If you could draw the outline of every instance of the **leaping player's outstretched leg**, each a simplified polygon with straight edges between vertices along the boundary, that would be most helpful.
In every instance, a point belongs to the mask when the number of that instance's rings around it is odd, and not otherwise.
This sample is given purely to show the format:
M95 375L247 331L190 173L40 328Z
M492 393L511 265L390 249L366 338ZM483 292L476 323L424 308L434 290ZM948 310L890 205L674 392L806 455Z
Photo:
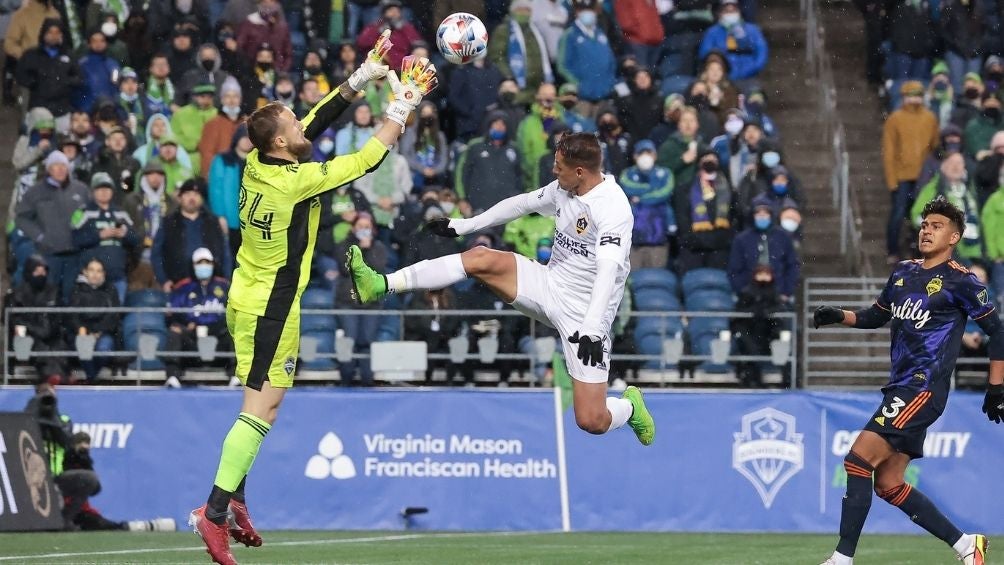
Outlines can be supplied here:
M356 246L351 246L347 255L347 268L352 280L356 297L362 303L372 302L391 292L396 293L418 290L432 290L448 287L471 276L485 284L502 299L526 313L527 305L517 300L526 289L519 289L519 269L544 271L544 267L512 253L477 247L461 253L419 262L387 275L380 274L364 263L361 250ZM585 382L577 364L569 362L570 373L573 378L573 401L577 426L591 434L602 434L628 423L642 444L649 445L654 441L655 424L644 403L640 389L633 386L627 388L621 398L607 397L607 382L604 376L600 382ZM565 328L558 327L567 360L571 347L566 343L570 338L578 340L578 334L573 335ZM604 359L599 354L588 369L605 375L608 370ZM541 319L543 312L538 312L533 316Z

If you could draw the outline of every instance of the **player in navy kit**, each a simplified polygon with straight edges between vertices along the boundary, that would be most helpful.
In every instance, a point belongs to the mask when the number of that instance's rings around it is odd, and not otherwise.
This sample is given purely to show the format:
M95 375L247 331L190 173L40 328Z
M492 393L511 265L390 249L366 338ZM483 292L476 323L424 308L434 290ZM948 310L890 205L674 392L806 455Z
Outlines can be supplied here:
M988 543L984 534L964 534L923 494L904 482L904 473L911 459L922 457L926 430L943 413L968 316L978 323L989 338L990 371L983 411L991 421L1000 423L1004 415L1004 328L986 287L950 257L965 228L964 213L941 197L925 205L919 235L919 250L923 259L900 262L873 306L854 312L823 305L814 314L815 327L837 323L856 328L871 329L881 327L891 320L891 372L882 403L856 439L844 461L847 477L847 492L843 499L838 546L823 565L852 565L856 546L871 504L874 474L874 490L880 497L904 511L912 520L953 547L965 565L984 565Z

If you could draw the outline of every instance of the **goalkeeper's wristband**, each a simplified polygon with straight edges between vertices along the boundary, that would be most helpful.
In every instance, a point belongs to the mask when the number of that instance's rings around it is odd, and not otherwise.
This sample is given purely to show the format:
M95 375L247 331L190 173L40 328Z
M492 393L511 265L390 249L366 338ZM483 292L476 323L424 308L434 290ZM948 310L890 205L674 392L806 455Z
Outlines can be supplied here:
M365 89L368 83L367 79L363 77L360 69L356 69L348 78L346 82L351 89L355 92L359 92Z
M388 106L386 110L386 118L400 125L404 131L408 117L414 109L413 105L400 101L392 101Z

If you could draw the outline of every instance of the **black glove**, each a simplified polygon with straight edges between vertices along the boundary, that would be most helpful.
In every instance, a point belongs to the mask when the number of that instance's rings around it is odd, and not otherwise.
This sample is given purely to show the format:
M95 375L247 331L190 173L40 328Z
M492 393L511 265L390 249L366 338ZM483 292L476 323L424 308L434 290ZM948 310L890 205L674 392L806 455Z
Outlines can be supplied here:
M817 329L821 326L840 323L844 321L845 317L843 310L832 306L819 306L814 313L814 328Z
M587 366L596 366L602 361L603 353L603 344L602 339L598 336L585 335L581 337L578 331L568 338L569 343L578 344L577 357Z
M1004 385L988 385L983 404L982 410L987 416L989 420L999 424L1004 420Z
M449 224L450 219L445 217L441 217L429 221L424 225L423 230L438 236L452 238L457 238L458 234Z

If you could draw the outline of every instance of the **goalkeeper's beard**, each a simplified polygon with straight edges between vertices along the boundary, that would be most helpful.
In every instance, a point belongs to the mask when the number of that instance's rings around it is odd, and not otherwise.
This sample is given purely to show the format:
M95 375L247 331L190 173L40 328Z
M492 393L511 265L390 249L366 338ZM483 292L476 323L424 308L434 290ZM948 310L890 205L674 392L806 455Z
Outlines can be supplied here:
M306 161L311 159L313 152L313 145L309 140L305 140L302 144L291 145L290 148L291 153L300 161Z

